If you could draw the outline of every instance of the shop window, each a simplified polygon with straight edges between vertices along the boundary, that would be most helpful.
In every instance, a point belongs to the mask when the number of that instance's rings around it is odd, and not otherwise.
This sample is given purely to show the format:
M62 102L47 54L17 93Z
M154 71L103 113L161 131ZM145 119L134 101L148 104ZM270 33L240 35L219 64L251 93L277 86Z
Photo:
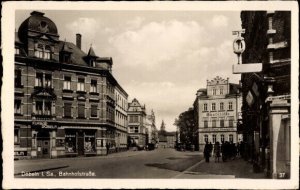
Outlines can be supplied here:
M22 73L20 69L16 69L18 70L15 70L15 87L21 87L22 85L22 81L21 79L22 75L21 77Z
M14 144L19 144L20 142L20 130L18 129L14 129Z
M78 118L85 118L85 105L83 104L78 104Z
M213 144L214 143L216 143L216 135L212 135Z
M52 106L51 102L45 101L36 101L36 114L39 115L51 115L51 106Z
M71 77L69 76L64 76L63 89L66 90L71 90Z
M212 103L212 111L216 111L216 103Z
M36 87L42 87L43 85L43 73L36 73L35 84Z
M203 106L203 110L206 111L207 111L208 106L207 106L206 102Z
M22 114L21 109L21 100L15 100L14 103L14 113L20 115Z
M208 142L208 135L204 135L204 142Z
M233 110L233 103L231 102L229 102L228 107L229 110Z
M91 117L98 117L97 111L98 107L97 105L91 105Z
M77 91L83 91L81 92L85 91L84 86L85 86L85 82L84 78L78 78L77 89Z
M64 103L64 117L66 117L71 118L72 116L71 109L72 111L72 104L68 102L69 103Z
M95 148L95 136L90 134L85 134L85 140L84 138L85 143L83 144L85 144L84 149L85 153L91 153L96 151Z
M208 128L208 121L206 119L204 122L204 128Z
M91 85L90 92L95 93L97 93L97 80L91 80Z
M76 153L76 137L75 133L67 133L66 131L65 140L65 149L66 153Z

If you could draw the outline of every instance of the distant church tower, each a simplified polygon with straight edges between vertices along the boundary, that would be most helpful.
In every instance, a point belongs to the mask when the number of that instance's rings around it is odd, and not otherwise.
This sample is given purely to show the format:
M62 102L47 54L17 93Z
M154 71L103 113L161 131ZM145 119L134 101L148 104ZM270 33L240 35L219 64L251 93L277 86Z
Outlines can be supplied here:
M161 129L159 130L164 131L165 131L165 124L163 120L162 119Z

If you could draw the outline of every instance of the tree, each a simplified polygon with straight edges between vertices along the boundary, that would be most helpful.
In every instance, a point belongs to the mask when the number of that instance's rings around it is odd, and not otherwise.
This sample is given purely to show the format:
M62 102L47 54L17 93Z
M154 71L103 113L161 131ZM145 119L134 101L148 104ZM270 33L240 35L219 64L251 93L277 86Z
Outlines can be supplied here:
M198 136L197 127L195 123L194 113L194 109L193 108L189 108L189 110L181 113L177 119L175 119L175 124L177 127L179 131L179 135L180 141L181 143L186 145L188 149L191 145L195 145L196 149L198 146Z

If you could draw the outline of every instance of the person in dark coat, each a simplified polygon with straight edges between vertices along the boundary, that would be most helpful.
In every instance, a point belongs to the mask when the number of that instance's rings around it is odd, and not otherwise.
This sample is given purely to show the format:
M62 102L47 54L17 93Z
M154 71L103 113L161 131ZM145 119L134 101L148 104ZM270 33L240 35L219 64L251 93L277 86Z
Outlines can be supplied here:
M106 155L108 155L110 146L109 143L106 143L106 147L107 151Z
M209 162L210 152L210 148L208 143L207 141L204 148L204 152L202 153L204 153L205 161L208 162Z
M221 152L220 148L221 150L219 142L216 142L214 146L214 152L215 162L219 162L220 154L220 150Z

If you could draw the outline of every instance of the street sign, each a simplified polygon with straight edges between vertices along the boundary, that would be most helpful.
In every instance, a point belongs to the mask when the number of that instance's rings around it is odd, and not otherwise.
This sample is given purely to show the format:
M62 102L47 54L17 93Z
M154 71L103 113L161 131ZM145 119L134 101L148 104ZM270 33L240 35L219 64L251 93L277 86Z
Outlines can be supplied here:
M261 72L262 70L262 63L252 63L250 64L238 64L233 65L233 74L250 73L254 73Z

